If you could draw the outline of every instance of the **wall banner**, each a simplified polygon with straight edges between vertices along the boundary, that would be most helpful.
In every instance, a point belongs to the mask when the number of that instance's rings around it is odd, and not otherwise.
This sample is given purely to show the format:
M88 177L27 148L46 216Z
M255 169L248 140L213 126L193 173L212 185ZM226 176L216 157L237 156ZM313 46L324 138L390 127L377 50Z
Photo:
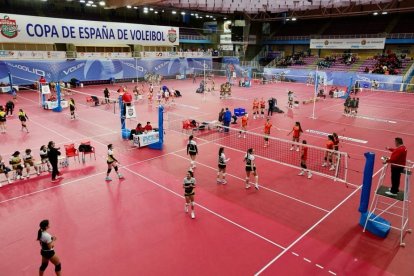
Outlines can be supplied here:
M175 27L134 24L108 22L62 19L0 13L0 42L15 43L46 43L66 43L88 45L95 45L134 44L147 45L168 46L179 45L179 28Z
M310 39L310 48L313 49L384 49L385 45L385 38L359 38L347 39Z

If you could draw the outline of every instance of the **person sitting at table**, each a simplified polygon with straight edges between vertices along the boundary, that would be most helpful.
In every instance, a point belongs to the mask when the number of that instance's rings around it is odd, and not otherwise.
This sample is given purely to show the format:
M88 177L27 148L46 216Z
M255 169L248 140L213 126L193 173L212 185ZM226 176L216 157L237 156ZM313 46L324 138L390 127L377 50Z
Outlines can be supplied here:
M151 126L150 122L147 122L145 127L144 128L145 131L148 132L153 130L152 126Z
M140 123L138 123L135 129L136 133L137 134L141 134L145 132L145 128L141 126L143 125Z

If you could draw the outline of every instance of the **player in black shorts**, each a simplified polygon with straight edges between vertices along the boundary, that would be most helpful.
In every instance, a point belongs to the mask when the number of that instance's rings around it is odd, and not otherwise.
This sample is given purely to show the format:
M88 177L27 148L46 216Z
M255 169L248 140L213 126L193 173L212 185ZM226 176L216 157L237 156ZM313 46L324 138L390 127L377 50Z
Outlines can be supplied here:
M187 155L190 155L190 170L194 169L196 167L195 160L197 153L198 155L198 150L197 143L192 139L194 138L192 134L191 136L190 134L189 139L187 146Z
M195 218L194 207L194 198L195 194L194 189L195 189L196 181L194 177L193 178L193 173L192 171L188 171L186 176L184 179L183 184L185 200L186 201L185 206L185 212L188 213L188 206L191 205L191 218L193 219Z
M218 166L217 179L217 183L226 184L227 182L225 178L226 176L226 167L227 163L230 159L231 158L226 159L226 157L224 153L224 148L222 147L219 148L218 157Z
M55 272L57 276L61 276L61 263L58 256L56 255L54 249L54 245L57 238L53 236L46 231L49 227L49 220L42 220L39 225L40 229L38 230L37 239L40 243L41 249L42 263L39 269L39 276L43 276L46 269L50 260L55 266Z
M250 188L250 186L249 182L251 171L255 177L255 189L259 190L258 179L258 177L256 167L254 161L255 159L254 152L253 148L249 148L244 158L246 175L246 181L245 179L246 184L245 188L248 189Z

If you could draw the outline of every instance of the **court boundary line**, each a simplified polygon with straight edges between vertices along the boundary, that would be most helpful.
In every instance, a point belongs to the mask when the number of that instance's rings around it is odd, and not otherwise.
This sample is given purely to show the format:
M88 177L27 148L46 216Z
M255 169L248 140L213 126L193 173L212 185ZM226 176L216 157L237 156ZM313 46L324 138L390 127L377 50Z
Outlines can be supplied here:
M240 224L239 224L212 210L198 203L195 203L195 205L216 216L243 230L277 247L281 249L282 249L286 248L279 244L245 227ZM170 189L139 173L131 170L132 169L127 168L126 170L127 170L131 173L157 186L162 189L163 189L180 198L184 198L184 196Z
M352 192L344 199L330 211L326 214L318 221L300 236L293 242L274 258L263 267L257 272L253 275L257 276L264 272L264 271L284 255L294 246L304 238L309 233L326 219L335 211L345 203L363 187L361 186L360 186Z
M277 194L283 197L285 197L303 204L316 209L327 213L329 210L323 208L312 204L307 202L277 191L269 188L265 186L261 185L259 185L259 187L269 191L273 193ZM196 163L207 168L217 171L217 169L205 164L198 161L196 161ZM229 173L226 173L226 175L227 175L240 180L244 182L246 180L245 179ZM187 159L186 158L182 156L177 154L178 153L173 153L172 155L179 157L183 159Z

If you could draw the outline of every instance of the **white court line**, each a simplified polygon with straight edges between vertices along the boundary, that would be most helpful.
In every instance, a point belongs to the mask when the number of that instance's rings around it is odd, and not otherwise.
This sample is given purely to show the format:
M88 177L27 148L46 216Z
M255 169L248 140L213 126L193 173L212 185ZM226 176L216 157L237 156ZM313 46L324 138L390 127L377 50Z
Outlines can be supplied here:
M336 206L312 226L298 238L287 247L279 254L255 274L255 276L259 275L264 272L267 268L279 259L294 246L300 241L315 228L320 224L327 218L336 210L352 197L355 194L360 190L362 186L360 186L356 189L343 200Z
M410 136L414 136L414 134L401 132L397 131L390 130L388 129L376 128L364 127L357 125L359 126L356 126L352 124L343 123L338 121L333 121L325 119L319 118L317 119L320 121L322 121L330 123L337 125L344 125L349 127L356 128L367 129L377 131L384 131L393 133L402 134Z
M338 137L342 140L349 141L357 143L365 144L369 142L368 141L354 138L342 136L340 134ZM315 134L317 135L321 135L326 137L332 133L328 133L321 131L309 129L306 129L306 132L309 133Z
M260 188L264 189L277 194L281 196L285 197L303 204L319 210L327 213L330 210L327 210L318 206L312 204L301 200L296 198L282 193L272 189L266 187L262 185L260 185ZM217 171L217 169L203 163L196 161L196 163L201 165L212 170ZM230 176L239 180L243 181L244 184L245 179L229 173L226 173L226 175ZM188 159L182 156L175 153L172 155L174 155L183 159L189 160Z
M235 226L259 238L281 249L284 249L284 247L273 241L249 229L225 217L204 206L197 203L195 205L214 215ZM131 170L127 168L126 170L133 174L134 174L163 189L175 195L180 198L184 198L184 196L148 178L143 175Z

